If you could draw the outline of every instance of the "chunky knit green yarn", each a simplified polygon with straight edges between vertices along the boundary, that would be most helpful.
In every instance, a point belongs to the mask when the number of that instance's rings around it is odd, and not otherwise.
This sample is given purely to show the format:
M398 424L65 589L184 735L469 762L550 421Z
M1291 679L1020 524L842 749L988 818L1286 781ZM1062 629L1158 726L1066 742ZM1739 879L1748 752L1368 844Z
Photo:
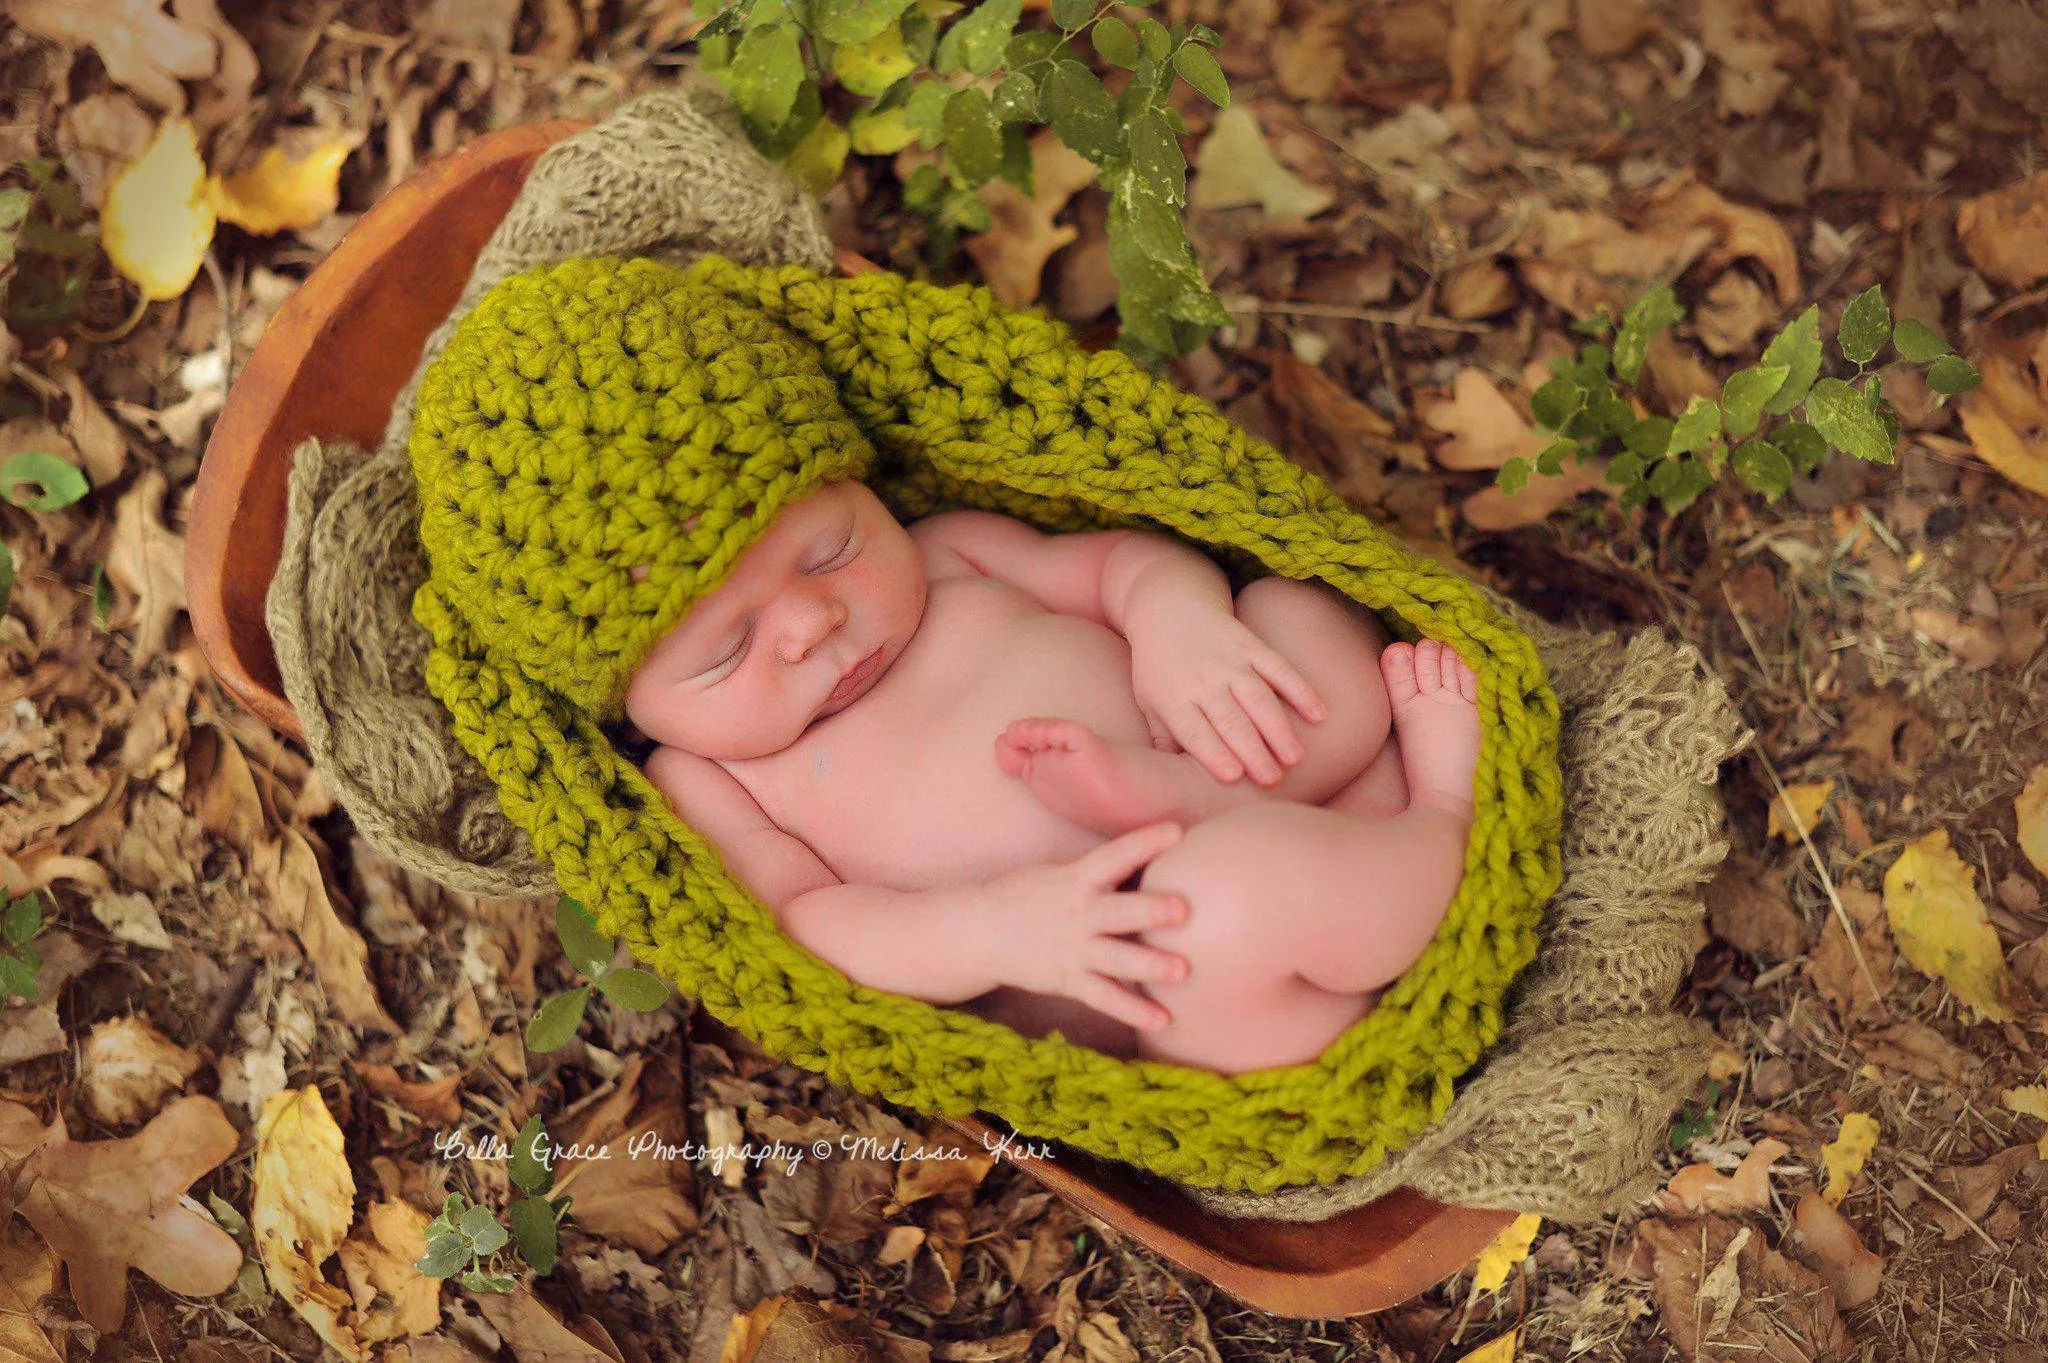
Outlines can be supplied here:
M684 270L643 260L579 259L505 280L472 311L422 380L411 448L430 570L413 612L433 638L426 682L562 885L641 958L769 1052L862 1091L932 1114L994 1113L1026 1136L1054 1138L1188 1184L1257 1193L1362 1174L1445 1112L1456 1080L1500 1032L1504 991L1535 954L1541 909L1559 883L1558 707L1533 644L1464 581L1404 548L1312 475L1116 351L1085 352L1058 320L1000 306L986 287L936 287L882 272L840 280L797 267L747 268L713 255ZM606 736L633 668L787 505L828 479L861 477L901 521L961 506L1013 515L1049 532L1140 526L1186 537L1242 578L1267 572L1329 581L1408 636L1452 643L1478 670L1483 741L1464 884L1421 960L1315 1062L1230 1076L1096 1052L857 984L792 940Z

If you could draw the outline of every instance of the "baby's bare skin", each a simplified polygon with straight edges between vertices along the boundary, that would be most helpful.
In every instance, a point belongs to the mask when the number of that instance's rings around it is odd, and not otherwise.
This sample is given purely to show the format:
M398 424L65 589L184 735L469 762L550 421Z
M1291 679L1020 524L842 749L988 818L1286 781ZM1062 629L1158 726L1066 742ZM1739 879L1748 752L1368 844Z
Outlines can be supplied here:
M957 512L901 527L863 485L844 482L793 505L641 667L627 696L630 717L663 746L646 763L649 777L800 941L798 911L828 887L868 885L908 894L1004 883L1034 867L1129 851L1164 819L1189 831L1143 867L1134 890L1099 889L1122 919L1062 937L1049 925L966 1005L1034 1035L1050 1029L1113 1054L1151 1056L1228 1072L1313 1059L1427 945L1461 874L1478 732L1471 673L1440 645L1386 647L1376 623L1325 586L1265 578L1231 598L1220 568L1162 535L1043 536L1008 518ZM906 930L903 942L839 942L821 928L815 949L858 981L943 1002L968 974L908 917L881 916ZM1077 979L1064 996L1016 981ZM833 686L876 653L880 660L842 693Z

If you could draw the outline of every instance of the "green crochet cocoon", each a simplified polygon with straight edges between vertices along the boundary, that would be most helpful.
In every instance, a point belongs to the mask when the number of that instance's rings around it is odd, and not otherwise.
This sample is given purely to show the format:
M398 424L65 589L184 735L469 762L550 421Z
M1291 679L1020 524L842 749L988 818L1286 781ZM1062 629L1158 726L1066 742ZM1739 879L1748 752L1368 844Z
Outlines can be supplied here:
M1190 1185L1260 1193L1363 1174L1445 1112L1455 1083L1501 1031L1504 993L1536 953L1541 910L1560 882L1559 709L1534 644L1456 575L1406 549L1310 473L1115 350L1088 353L1055 318L1001 306L985 286L938 287L884 272L837 279L799 267L746 267L713 255L685 269L645 260L577 259L505 280L480 301L421 380L410 449L430 570L412 611L432 638L426 683L562 885L644 961L768 1052L869 1094L933 1115L995 1114L1027 1137L1056 1139ZM964 506L1015 516L1049 533L1136 527L1181 536L1242 581L1268 573L1331 582L1410 640L1426 635L1452 644L1478 671L1483 739L1464 883L1419 961L1315 1062L1230 1076L1158 1062L1125 1060L858 984L792 940L608 737L633 669L791 502L840 478L861 478L901 521Z

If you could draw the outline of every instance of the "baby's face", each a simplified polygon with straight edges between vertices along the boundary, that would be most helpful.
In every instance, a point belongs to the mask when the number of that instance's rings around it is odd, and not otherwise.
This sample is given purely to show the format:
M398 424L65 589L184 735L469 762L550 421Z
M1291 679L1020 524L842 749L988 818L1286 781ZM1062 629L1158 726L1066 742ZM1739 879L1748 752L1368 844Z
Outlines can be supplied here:
M711 759L735 761L765 756L789 747L815 721L845 709L871 689L902 652L921 621L927 592L922 554L909 534L865 484L849 481L829 484L784 510L763 538L744 551L723 582L662 639L634 675L624 699L628 717L649 739ZM879 653L850 689L835 697L841 679Z

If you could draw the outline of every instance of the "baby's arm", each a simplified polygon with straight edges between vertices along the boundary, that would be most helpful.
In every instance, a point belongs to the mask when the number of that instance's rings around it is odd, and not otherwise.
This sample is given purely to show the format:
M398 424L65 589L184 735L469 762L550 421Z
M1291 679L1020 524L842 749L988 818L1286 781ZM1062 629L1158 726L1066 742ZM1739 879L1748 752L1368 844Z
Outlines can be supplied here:
M861 984L945 1005L976 997L998 986L982 941L986 924L977 923L966 893L928 892L911 895L882 887L845 884L803 841L777 827L743 786L715 762L679 749L661 747L646 761L646 776L670 801L681 819L713 845L728 871L776 913L779 926L793 939Z

